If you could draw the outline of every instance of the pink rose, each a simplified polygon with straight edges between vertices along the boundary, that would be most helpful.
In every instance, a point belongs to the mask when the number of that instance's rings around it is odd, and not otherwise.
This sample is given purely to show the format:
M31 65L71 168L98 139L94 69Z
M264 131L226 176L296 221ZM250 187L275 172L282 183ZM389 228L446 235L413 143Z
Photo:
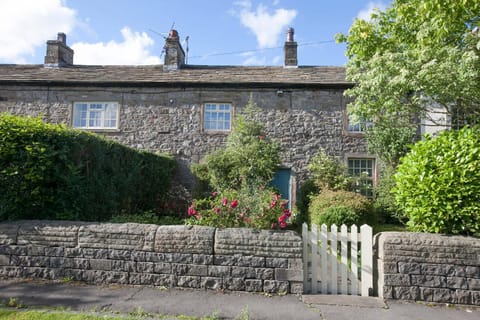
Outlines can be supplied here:
M238 201L237 199L234 199L231 203L230 205L232 209L236 208L237 207L239 202Z
M196 214L197 212L194 206L193 205L189 207L187 212L188 214L188 216L192 216Z

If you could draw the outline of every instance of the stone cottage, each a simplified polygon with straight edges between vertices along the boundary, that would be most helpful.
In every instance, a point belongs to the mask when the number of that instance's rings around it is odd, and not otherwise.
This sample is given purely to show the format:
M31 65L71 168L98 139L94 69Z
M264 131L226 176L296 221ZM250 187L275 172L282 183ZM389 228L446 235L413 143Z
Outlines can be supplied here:
M191 65L185 63L185 54L177 31L172 30L166 40L164 65L128 66L75 65L73 50L67 46L65 34L59 32L57 40L48 40L44 65L0 65L0 111L20 115L41 116L48 123L62 123L79 129L91 131L108 136L134 148L171 153L180 163L179 178L185 186L192 187L193 179L188 169L189 164L201 161L205 155L223 146L232 127L235 114L241 112L251 96L261 110L260 119L266 126L268 135L280 141L282 149L282 166L274 181L284 196L294 203L297 190L307 176L307 164L320 148L345 162L352 174L368 172L373 184L377 174L375 156L367 153L366 144L361 125L348 123L344 90L353 85L345 79L345 69L341 67L315 66L299 66L297 60L297 44L294 40L293 29L289 28L284 46L284 66L267 66L263 67Z

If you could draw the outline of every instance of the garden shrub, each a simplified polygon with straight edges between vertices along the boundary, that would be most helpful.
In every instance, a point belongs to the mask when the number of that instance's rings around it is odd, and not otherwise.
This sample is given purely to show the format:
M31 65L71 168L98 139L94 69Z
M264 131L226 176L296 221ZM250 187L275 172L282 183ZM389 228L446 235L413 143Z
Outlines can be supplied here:
M457 131L449 130L443 132L436 137L429 136L415 144L409 153L403 157L395 175L396 185L394 190L397 204L404 212L408 220L407 224L410 230L415 231L454 234L475 234L480 232L480 127L466 127Z
M324 210L322 214L318 216L317 225L325 224L328 226L334 225L340 226L343 224L350 226L354 224L358 224L358 216L352 208L342 205L334 206L328 208Z
M235 118L234 125L232 131L228 137L226 147L206 156L204 163L193 166L193 170L200 180L208 183L213 190L218 191L233 189L237 190L242 189L247 189L254 195L255 191L268 185L273 178L280 164L280 148L279 143L268 138L265 134L265 129L263 124L255 120L258 109L251 99L245 110L245 114L238 114Z
M327 189L334 190L346 190L352 188L352 177L349 177L347 173L347 168L333 158L327 155L322 148L311 160L308 167L315 185L317 186L319 190Z
M378 217L381 222L385 223L404 224L406 219L403 212L395 202L395 196L393 192L395 185L395 177L394 179L395 170L391 167L384 167L381 172L381 176L375 188L375 197L374 206Z
M320 190L312 179L307 179L300 187L297 195L296 208L298 210L298 214L296 215L295 224L300 225L303 223L308 221L308 210L310 203L311 197L316 194L318 194Z
M327 212L330 216L337 212L342 212L336 221L340 224L352 224L352 222L358 225L365 223L374 223L374 216L372 202L367 198L354 192L342 190L331 190L327 189L321 191L318 195L312 196L309 209L309 222L313 224L321 225L326 218L321 217ZM337 208L339 207L342 209L330 209L333 208ZM339 218L345 217L343 221ZM347 212L346 209L352 210ZM354 213L355 219L352 218Z
M168 191L175 164L172 158L132 149L115 142L87 132L71 129L61 125L44 124L39 118L19 117L0 113L0 220L31 219L49 219L105 221L117 214L132 214L156 209L161 206L164 196Z
M236 190L228 190L221 193L214 192L211 197L195 200L189 208L188 213L189 218L187 222L189 224L212 226L225 228L230 227L246 227L258 229L282 229L287 227L287 223L291 216L291 212L288 208L288 201L280 198L278 194L273 193L268 189L264 189L258 191L255 197L247 193Z

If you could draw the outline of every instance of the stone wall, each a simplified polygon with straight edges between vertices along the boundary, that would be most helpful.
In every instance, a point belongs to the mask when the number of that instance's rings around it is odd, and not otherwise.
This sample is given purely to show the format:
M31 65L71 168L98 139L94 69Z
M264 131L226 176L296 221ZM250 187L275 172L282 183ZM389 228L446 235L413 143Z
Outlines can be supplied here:
M112 284L139 285L275 293L303 293L302 239L294 231L284 231L241 229L218 229L210 227L192 226L165 226L134 224L109 224L49 221L21 221L0 224L0 278L39 278L51 280L62 280L66 279L96 284Z
M422 233L411 233L388 232L379 234L375 238L375 244L378 274L378 295L386 299L413 300L431 302L480 305L480 239L476 238Z
M251 96L261 110L259 120L265 124L268 135L280 142L282 149L282 166L291 169L299 184L306 178L308 162L322 147L329 154L343 161L346 154L361 155L367 153L365 137L346 132L345 112L346 102L341 88L308 88L283 90L281 95L277 94L277 88L189 88L99 87L77 86L73 87L49 86L0 86L0 111L20 115L42 116L48 123L62 123L68 125L72 124L72 106L75 101L114 101L120 104L120 124L118 130L99 132L132 147L157 152L166 152L175 156L184 170L180 174L184 185L191 187L193 183L192 177L188 178L188 165L199 161L206 155L217 149L224 147L228 133L211 133L203 131L202 112L202 105L207 102L228 102L232 104L235 113L242 113Z

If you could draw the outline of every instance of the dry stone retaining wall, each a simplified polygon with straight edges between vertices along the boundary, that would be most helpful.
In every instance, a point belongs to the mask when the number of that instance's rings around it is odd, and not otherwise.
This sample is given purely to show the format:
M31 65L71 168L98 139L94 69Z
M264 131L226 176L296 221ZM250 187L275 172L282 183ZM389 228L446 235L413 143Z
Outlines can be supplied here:
M379 296L387 299L414 300L431 302L480 305L480 239L471 237L452 236L423 233L386 232L376 236L375 243L377 256L378 280L378 290Z
M192 226L164 226L133 224L109 224L51 221L22 221L18 222L0 224L0 278L40 278L52 280L69 279L97 284L116 283L120 284L231 290L240 291L302 294L303 288L302 240L294 231L255 230L249 229L217 229L212 227Z

